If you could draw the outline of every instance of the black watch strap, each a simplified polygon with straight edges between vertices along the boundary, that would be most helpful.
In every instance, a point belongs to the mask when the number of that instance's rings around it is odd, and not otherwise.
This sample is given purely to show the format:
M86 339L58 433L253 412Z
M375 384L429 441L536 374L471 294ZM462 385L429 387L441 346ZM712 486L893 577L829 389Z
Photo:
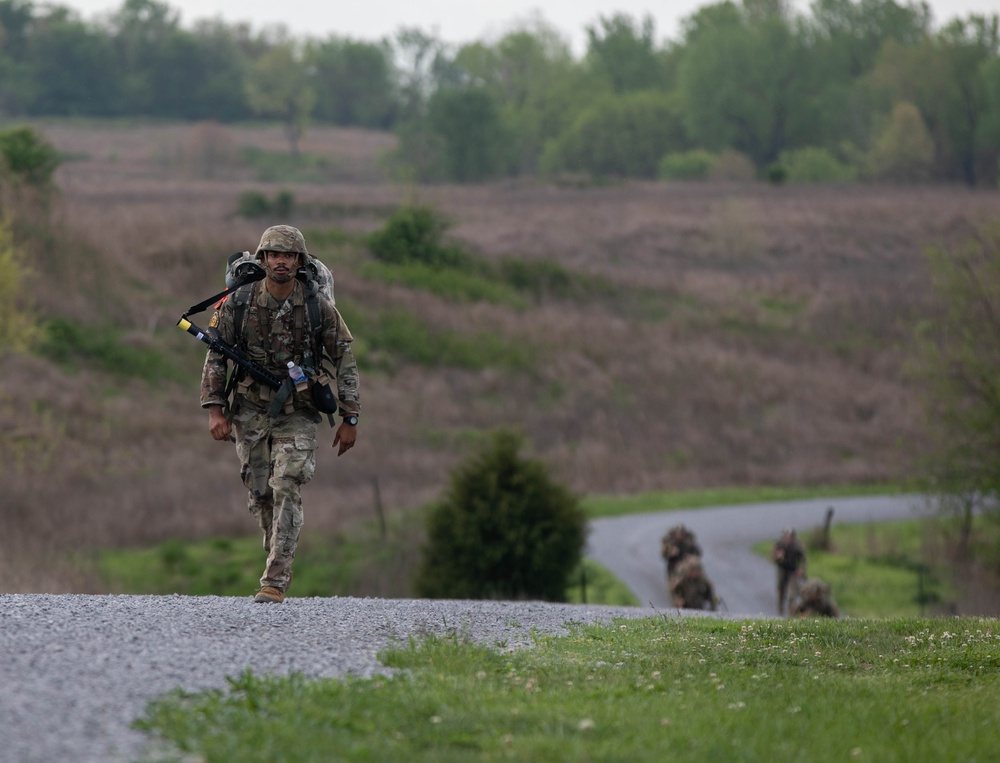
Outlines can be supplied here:
M358 421L358 417L355 415L348 415L343 418L343 422L353 426L357 425Z

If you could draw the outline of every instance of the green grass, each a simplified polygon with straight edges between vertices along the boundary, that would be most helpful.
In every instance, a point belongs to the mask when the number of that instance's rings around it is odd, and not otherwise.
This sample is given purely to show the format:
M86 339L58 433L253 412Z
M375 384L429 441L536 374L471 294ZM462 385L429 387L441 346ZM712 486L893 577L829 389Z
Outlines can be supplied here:
M113 549L100 551L97 563L103 579L111 590L134 594L168 594L237 596L250 594L258 589L266 558L259 536L234 539L214 538L191 541L171 540L150 548L136 549ZM295 593L301 596L333 596L341 584L352 552L335 544L320 548L304 541L296 560ZM343 557L335 559L338 551L343 552Z
M66 368L90 365L122 377L136 377L149 382L155 382L163 380L186 381L187 377L174 363L166 353L155 349L130 346L121 341L124 332L116 328L104 326L86 326L61 318L54 318L46 323L43 328L44 336L39 353Z
M608 495L588 496L583 499L583 508L590 518L617 516L627 514L768 502L817 498L893 494L899 492L899 488L891 485L837 485L814 487L743 487L653 492L622 496Z
M151 704L136 727L171 741L179 751L176 759L214 761L582 761L741 761L798 761L819 763L861 760L906 763L994 760L1000 743L997 709L1000 704L1000 623L997 619L746 621L664 617L621 621L605 627L579 627L566 637L539 637L532 648L504 652L457 637L437 637L387 650L381 656L386 665L399 671L390 677L309 680L302 676L262 677L248 673L232 679L227 690L169 695Z

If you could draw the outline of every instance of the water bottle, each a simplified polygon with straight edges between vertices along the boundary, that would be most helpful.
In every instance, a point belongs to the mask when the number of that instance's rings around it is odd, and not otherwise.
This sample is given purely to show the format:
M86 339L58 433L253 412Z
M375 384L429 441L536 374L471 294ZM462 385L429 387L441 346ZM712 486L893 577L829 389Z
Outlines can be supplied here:
M308 380L301 367L290 360L287 364L289 375L295 387L296 391L303 392L308 388Z

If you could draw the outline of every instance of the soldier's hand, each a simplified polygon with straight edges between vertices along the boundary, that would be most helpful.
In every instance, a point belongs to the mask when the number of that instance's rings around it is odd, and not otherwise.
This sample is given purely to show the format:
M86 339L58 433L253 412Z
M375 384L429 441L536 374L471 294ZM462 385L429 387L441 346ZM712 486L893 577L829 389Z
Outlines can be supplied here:
M232 425L225 415L222 406L217 405L209 406L209 427L211 435L217 441L229 440L232 432Z
M341 423L336 432L332 447L337 447L339 443L338 457L354 446L356 438L356 426L345 423Z

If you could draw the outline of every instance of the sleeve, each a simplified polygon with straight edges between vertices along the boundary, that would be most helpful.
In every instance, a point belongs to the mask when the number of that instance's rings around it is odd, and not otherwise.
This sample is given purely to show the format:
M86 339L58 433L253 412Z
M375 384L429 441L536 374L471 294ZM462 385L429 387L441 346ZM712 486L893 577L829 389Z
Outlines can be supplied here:
M361 410L359 388L359 373L352 349L353 337L342 316L332 302L326 301L324 311L324 331L323 342L327 354L334 364L339 405L339 415L344 416L351 415L360 416Z
M227 366L228 361L223 355L210 349L207 353L204 363L201 384L201 406L205 408L212 405L226 406ZM233 320L233 307L227 298L217 305L208 326L218 329L221 338L230 344L234 343L235 335Z

